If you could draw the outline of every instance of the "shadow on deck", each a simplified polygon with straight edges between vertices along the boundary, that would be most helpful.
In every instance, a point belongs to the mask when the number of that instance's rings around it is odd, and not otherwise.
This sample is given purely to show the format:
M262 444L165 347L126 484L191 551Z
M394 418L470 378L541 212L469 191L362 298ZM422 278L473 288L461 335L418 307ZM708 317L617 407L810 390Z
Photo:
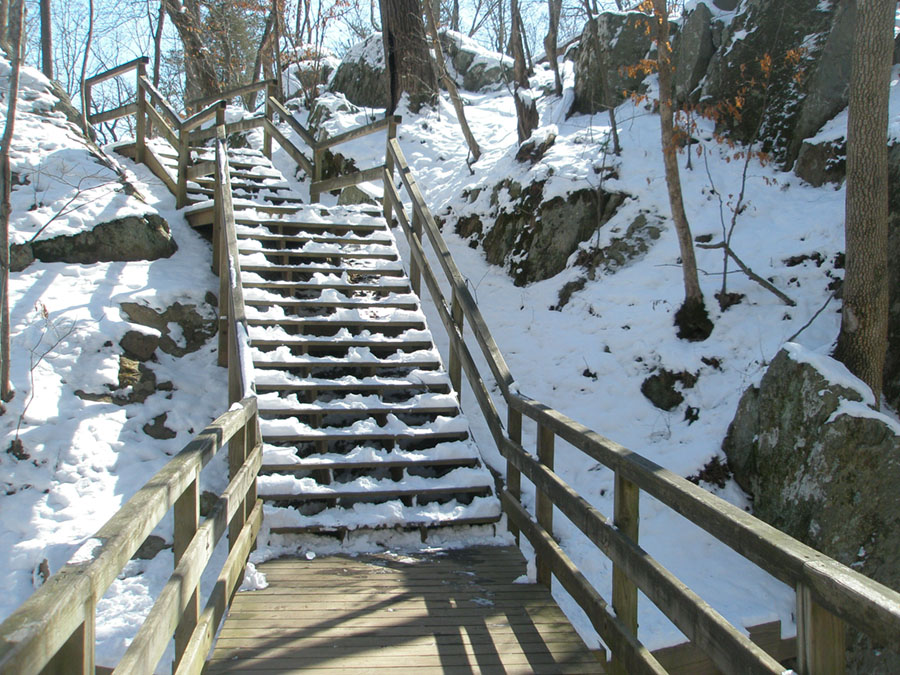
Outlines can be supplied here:
M513 582L525 572L525 562L516 547L482 547L408 555L390 553L320 557L313 560L283 558L260 565L270 584L264 591L237 593L205 673L272 672L339 673L343 672L444 673L602 673L601 662L587 648L543 585Z

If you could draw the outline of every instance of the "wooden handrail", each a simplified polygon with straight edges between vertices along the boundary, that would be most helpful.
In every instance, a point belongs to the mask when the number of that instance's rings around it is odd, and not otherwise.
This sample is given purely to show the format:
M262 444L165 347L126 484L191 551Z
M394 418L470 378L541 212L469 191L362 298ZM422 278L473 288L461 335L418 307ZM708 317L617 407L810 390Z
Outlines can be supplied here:
M186 105L189 107L204 106L223 100L228 100L264 89L276 81L273 79L267 79L235 87L227 91L188 101Z
M108 70L86 79L84 84L91 86L107 80L124 73L137 68L139 64L145 65L149 64L149 57L141 56L125 63L116 66Z
M391 123L399 125L403 119L397 115L391 115L377 120L371 123L351 129L335 136L316 141L315 145L316 149L322 150L386 129Z
M72 561L55 574L22 605L0 625L0 672L30 674L39 672L51 663L61 665L60 672L93 673L94 610L98 602L147 537L187 490L195 486L202 468L233 438L249 425L254 425L257 414L256 399L251 396L207 426L122 506L92 538L87 540ZM155 664L144 663L143 668L149 672Z
M185 119L181 123L181 133L186 134L210 119L214 118L219 110L224 110L227 104L223 100L219 100Z
M153 103L161 108L163 112L168 119L168 123L176 130L180 130L182 119L172 107L168 101L158 89L154 86L150 80L142 76L139 80L140 84L150 97Z

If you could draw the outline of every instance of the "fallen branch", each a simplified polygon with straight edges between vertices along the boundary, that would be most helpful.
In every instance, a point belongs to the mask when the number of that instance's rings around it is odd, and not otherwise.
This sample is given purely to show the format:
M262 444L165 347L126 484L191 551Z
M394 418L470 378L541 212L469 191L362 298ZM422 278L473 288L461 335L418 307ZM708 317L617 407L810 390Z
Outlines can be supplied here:
M745 274L749 278L768 290L772 293L788 306L796 306L796 302L777 288L767 280L761 277L744 264L742 260L738 257L727 243L723 241L715 244L704 244L700 243L696 244L698 248L707 249L724 249L726 254L732 258Z

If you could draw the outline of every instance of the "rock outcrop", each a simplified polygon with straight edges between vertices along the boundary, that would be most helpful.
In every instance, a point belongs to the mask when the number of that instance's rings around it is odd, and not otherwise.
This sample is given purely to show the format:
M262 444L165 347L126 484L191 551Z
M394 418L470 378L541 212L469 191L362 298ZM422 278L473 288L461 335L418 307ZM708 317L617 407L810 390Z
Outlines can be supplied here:
M147 214L140 216L129 216L100 224L92 229L74 235L54 237L11 246L11 271L20 271L36 259L45 262L59 262L89 264L99 262L153 260L173 255L177 248L166 221L157 214Z
M460 33L444 29L439 36L446 63L453 67L457 85L468 91L477 92L497 89L512 79L513 61L510 57L486 50L473 40Z
M751 388L743 395L723 447L736 480L754 499L754 514L794 537L890 587L900 590L900 441L900 424L868 406L874 401L870 390L837 362L789 343L773 360L758 388ZM900 655L881 649L850 629L850 673L900 672Z
M381 34L374 33L350 48L337 68L329 84L330 91L343 93L350 102L358 106L384 108L388 105L388 95L386 81L386 69Z

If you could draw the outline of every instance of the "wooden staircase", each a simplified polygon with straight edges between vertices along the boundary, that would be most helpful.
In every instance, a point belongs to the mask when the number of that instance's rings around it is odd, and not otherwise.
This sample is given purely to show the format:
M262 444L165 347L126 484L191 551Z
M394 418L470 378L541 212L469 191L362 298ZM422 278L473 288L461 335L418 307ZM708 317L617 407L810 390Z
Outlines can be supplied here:
M264 448L263 462L258 482L266 522L273 533L334 533L342 536L351 530L393 528L426 530L437 527L493 524L501 518L492 475L483 465L438 352L383 215L374 207L305 205L281 173L256 149L229 150L240 264ZM188 216L197 227L211 221L213 179L199 178L188 182ZM170 147L155 147L166 171L177 174L177 153ZM195 163L214 159L207 148L191 149Z

